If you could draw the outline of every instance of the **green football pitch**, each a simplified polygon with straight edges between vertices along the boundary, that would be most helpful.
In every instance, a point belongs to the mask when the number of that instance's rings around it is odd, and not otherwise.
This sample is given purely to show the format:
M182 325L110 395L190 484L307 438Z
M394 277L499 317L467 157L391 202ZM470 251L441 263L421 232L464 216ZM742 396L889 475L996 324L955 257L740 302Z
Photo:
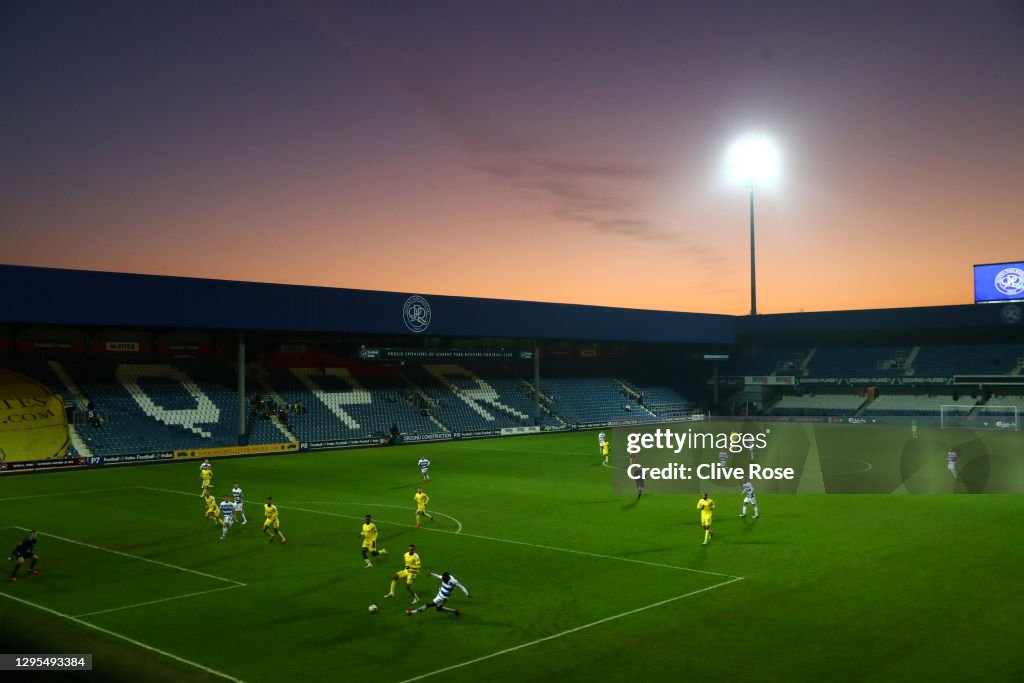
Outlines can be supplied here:
M676 680L766 681L1023 680L1020 628L1024 620L1024 499L1019 495L790 495L759 487L760 519L740 518L739 486L715 485L715 537L705 547L694 495L614 495L611 469L599 463L594 431L424 445L213 461L215 492L225 494L236 479L246 492L249 524L232 528L226 541L203 516L197 461L0 478L0 541L12 548L30 527L38 530L39 573L0 585L0 651L15 653L92 653L95 671L67 675L66 680L181 681L373 681ZM777 425L765 462L795 457L805 465L811 452L829 490L855 490L864 470L901 469L907 489L970 492L969 476L981 476L976 453L987 453L986 479L1013 481L1024 453L1020 433L921 430L920 440L907 447L908 429ZM406 617L409 600L400 584L395 600L383 598L406 546L415 543L424 565L415 587L424 600L435 597L438 582L427 573L449 571L469 588L472 599L455 590L451 603L464 617L429 611ZM412 496L421 482L416 462L423 454L432 461L429 492L435 521L415 529ZM968 451L964 484L958 489L926 483L944 474L944 450L955 441ZM363 515L373 514L388 555L363 568L359 532ZM271 543L259 532L266 495L277 503L288 544Z

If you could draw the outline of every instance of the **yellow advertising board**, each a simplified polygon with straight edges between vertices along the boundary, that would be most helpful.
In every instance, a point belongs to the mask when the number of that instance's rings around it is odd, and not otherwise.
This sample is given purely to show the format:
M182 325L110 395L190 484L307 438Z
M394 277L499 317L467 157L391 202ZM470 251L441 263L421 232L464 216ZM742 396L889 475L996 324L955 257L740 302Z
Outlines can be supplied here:
M0 462L30 461L61 457L66 454L69 444L68 426L62 397L54 393L44 385L14 372L0 369Z
M174 459L187 458L212 458L229 456L298 451L299 443L290 442L291 443L265 444L259 444L244 446L183 450L174 450Z

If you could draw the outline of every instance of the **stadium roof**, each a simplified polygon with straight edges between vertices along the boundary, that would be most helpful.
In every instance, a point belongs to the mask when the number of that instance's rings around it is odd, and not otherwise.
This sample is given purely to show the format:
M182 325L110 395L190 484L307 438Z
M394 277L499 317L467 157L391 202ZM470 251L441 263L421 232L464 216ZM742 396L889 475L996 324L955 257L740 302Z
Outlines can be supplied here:
M730 316L432 295L375 291L31 267L0 265L0 291L7 293L0 301L0 323L146 327L186 329L264 330L399 335L420 334L449 337L482 337L712 343L731 343L735 338L735 318Z
M249 330L458 337L499 337L578 340L729 344L741 337L766 339L783 337L906 332L1024 332L1020 309L1014 304L975 304L931 307L736 316L432 295L419 294L16 266L0 265L0 323L55 325L117 326L183 329Z

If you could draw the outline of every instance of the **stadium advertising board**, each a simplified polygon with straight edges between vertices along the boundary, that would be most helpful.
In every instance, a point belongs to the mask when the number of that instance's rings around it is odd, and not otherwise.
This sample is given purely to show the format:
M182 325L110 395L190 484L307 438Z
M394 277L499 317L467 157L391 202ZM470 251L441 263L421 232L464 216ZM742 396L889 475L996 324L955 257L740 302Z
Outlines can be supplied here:
M796 378L793 376L744 376L744 383L747 385L785 386L796 384Z
M103 350L109 352L140 352L141 350L139 342L114 341L106 341L103 346Z
M307 442L302 442L300 446L300 450L317 450L335 448L359 446L374 446L382 444L384 439L380 437L367 437L356 439Z
M974 266L974 279L975 303L1007 302L1012 301L1024 301L1024 261L993 264L980 264Z
M500 429L490 429L488 430L477 430L458 432L454 432L452 436L454 439L465 438L477 438L491 436L496 436L500 435Z
M135 463L168 461L174 459L174 453L169 451L158 452L131 454L124 454L100 456L91 456L87 459L88 465L92 467L109 465L130 464Z
M12 371L0 370L0 462L43 461L55 462L66 455L70 441L63 398L41 383Z
M505 436L510 435L528 434L535 433L539 433L541 430L540 426L520 426L522 427L501 428L501 435Z
M939 385L954 384L954 379L950 377L822 377L799 378L798 384L810 385L911 385L934 384Z
M72 457L70 456L41 460L0 461L0 473L11 472L21 472L54 469L81 468L87 466L87 458L83 457Z
M299 450L299 444L295 442L267 444L257 444L245 446L225 447L187 450L175 450L173 455L174 459L187 458L214 458L219 457L295 451Z
M363 347L358 350L357 355L359 359L408 360L446 360L457 359L490 360L532 359L533 355L532 351L520 350L492 349L434 349L412 348L385 348Z
M450 440L458 437L457 435L451 432L438 432L440 433L422 434L406 434L402 435L402 441L406 443L437 441Z

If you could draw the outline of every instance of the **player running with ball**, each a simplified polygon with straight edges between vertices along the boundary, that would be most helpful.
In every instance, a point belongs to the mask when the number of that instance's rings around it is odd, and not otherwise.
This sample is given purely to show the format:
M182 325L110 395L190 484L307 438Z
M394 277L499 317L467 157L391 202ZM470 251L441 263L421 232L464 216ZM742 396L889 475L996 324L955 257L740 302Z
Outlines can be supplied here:
M457 586L462 591L468 599L471 597L467 588L453 577L448 571L440 575L431 572L431 576L441 580L441 584L439 588L437 596L431 601L425 603L416 609L406 611L406 615L410 616L417 613L423 612L433 607L439 612L452 612L458 620L461 616L460 610L448 608L445 605L450 598L453 591Z

